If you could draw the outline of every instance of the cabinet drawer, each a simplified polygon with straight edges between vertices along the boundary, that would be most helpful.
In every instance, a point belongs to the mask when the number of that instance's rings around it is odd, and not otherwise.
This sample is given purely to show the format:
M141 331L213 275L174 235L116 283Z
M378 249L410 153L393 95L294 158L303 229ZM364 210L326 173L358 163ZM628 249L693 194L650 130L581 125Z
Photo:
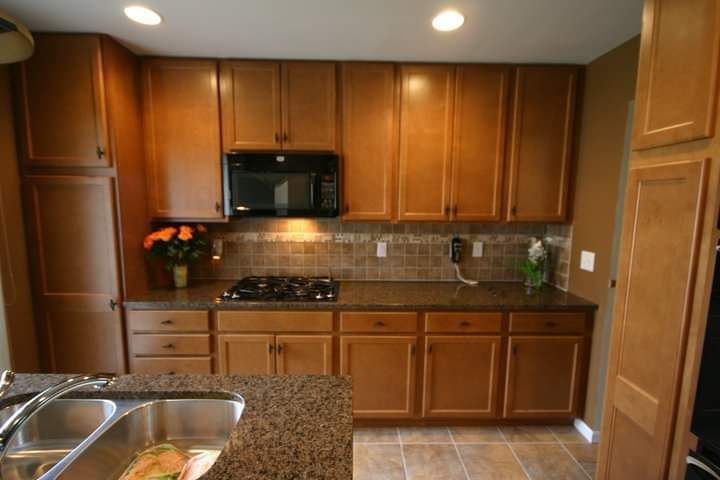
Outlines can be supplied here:
M136 355L197 355L210 353L210 335L206 334L181 334L175 335L153 334L136 334L132 336L132 352Z
M205 331L209 330L209 320L207 311L171 311L153 310L149 311L129 310L128 317L129 326L132 331Z
M212 374L211 361L210 357L184 358L168 358L164 357L148 358L142 358L136 357L131 360L131 373L138 374Z
M584 333L586 317L584 313L510 313L510 325L509 329L511 333Z
M379 333L388 332L415 332L417 327L417 313L411 312L342 312L340 318L340 330L344 332L375 332Z
M425 332L434 333L494 333L501 331L502 321L502 313L497 312L485 313L465 313L439 312L426 314L425 325Z
M333 312L327 312L252 312L222 311L217 313L218 330L225 331L268 332L285 332L289 331L304 332L327 332L332 331Z

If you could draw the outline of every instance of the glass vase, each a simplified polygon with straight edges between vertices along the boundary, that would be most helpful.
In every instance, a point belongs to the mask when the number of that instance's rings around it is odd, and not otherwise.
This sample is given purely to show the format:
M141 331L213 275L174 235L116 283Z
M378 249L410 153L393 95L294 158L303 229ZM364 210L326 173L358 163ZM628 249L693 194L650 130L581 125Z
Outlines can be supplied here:
M173 265L173 279L175 288L186 288L188 283L188 265Z

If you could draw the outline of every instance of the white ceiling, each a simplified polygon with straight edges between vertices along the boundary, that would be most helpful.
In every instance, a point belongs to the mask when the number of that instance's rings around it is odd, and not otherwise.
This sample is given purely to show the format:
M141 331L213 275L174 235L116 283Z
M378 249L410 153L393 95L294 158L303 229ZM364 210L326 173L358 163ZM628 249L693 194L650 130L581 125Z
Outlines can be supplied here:
M109 33L140 54L211 57L397 60L463 62L520 62L587 63L639 33L641 24L642 0L0 0L0 8L24 22L34 31L72 31ZM460 30L450 33L435 32L429 24L433 15L447 6L457 9L466 16L466 23ZM141 4L153 8L165 18L159 27L147 27L128 21L122 9L129 4Z

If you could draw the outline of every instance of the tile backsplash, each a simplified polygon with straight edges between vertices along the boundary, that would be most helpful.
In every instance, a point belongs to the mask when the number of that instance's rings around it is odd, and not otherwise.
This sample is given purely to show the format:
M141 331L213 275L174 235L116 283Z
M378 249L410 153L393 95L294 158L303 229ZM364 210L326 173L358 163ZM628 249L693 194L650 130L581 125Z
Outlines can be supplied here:
M526 224L400 224L344 223L336 219L242 219L223 224L209 224L209 239L220 238L224 241L222 260L205 259L191 268L191 277L209 279L237 279L250 275L329 275L342 280L388 280L449 281L455 279L455 273L448 255L449 243L454 234L463 238L464 248L460 266L464 277L484 281L518 281L524 278L518 267L525 258L530 236L547 238L550 254L547 281L566 290L572 228L564 225ZM472 244L475 240L484 242L484 256L472 258ZM379 259L376 255L377 242L387 242L387 257Z

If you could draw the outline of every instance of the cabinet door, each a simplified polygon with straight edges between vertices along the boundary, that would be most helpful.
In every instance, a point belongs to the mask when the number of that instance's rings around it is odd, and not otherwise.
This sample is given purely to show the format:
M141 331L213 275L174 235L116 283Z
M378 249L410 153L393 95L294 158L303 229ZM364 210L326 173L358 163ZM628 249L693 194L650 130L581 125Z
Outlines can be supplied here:
M618 281L609 359L599 462L599 478L617 480L632 479L647 480L667 477L668 460L672 442L676 403L683 371L685 346L691 311L691 303L697 259L697 242L704 204L705 180L708 161L698 160L631 168L629 173L621 239ZM660 261L657 252L668 252Z
M566 220L570 167L572 152L576 90L578 67L519 67L517 71L514 99L510 153L510 169L508 200L508 221L537 221L560 222Z
M33 265L37 306L41 320L41 328L51 371L61 373L70 373L100 371L125 372L125 366L122 324L120 309L116 307L119 293L113 183L110 178L55 176L27 176L25 180L28 210L28 231L30 243L30 255Z
M281 138L282 124L281 119L280 64L275 62L223 61L220 64L220 85L222 120L223 148L226 152L236 150L279 150L281 146Z
M476 418L495 417L499 368L500 336L433 336L426 336L426 355L424 381L423 415L427 417L471 417Z
M399 170L399 220L411 221L416 220L443 221L448 219L450 211L449 179L451 162L452 128L455 82L455 67L448 65L402 65L401 70L402 87Z
M456 78L456 94L453 149L452 188L452 220L457 221L497 221L501 220L502 184L505 160L506 128L509 93L510 68L505 66L467 65L457 67Z
M344 207L343 218L347 220L391 220L393 216L398 119L398 107L394 65L385 63L348 63L342 65L343 119L343 189Z
M111 165L102 70L100 38L94 35L40 35L35 36L35 51L33 57L19 65L17 82L19 96L18 105L19 121L18 132L22 142L25 165L31 166L76 167L106 167Z
M334 151L336 147L336 64L329 62L287 62L282 64L282 87L283 149L293 151Z
M299 336L293 335L281 335L276 337L277 351L277 374L311 374L328 375L332 373L332 337L316 335Z
M717 98L720 22L720 7L715 0L646 0L640 50L633 138L633 148L637 150L711 137L714 133Z
M275 340L273 335L224 334L218 336L218 373L227 375L232 374L248 375L263 374L275 374Z
M509 418L552 418L556 417L569 418L576 414L583 352L584 337L534 336L510 336L508 346L508 361L505 392L504 417Z
M355 417L386 418L409 417L413 415L414 407L416 361L415 349L416 345L416 336L341 336L341 375L351 375L353 383L353 412Z
M152 59L144 62L143 69L145 121L150 207L151 215L156 218L211 219L222 218L221 158L217 69L215 61L176 59Z

